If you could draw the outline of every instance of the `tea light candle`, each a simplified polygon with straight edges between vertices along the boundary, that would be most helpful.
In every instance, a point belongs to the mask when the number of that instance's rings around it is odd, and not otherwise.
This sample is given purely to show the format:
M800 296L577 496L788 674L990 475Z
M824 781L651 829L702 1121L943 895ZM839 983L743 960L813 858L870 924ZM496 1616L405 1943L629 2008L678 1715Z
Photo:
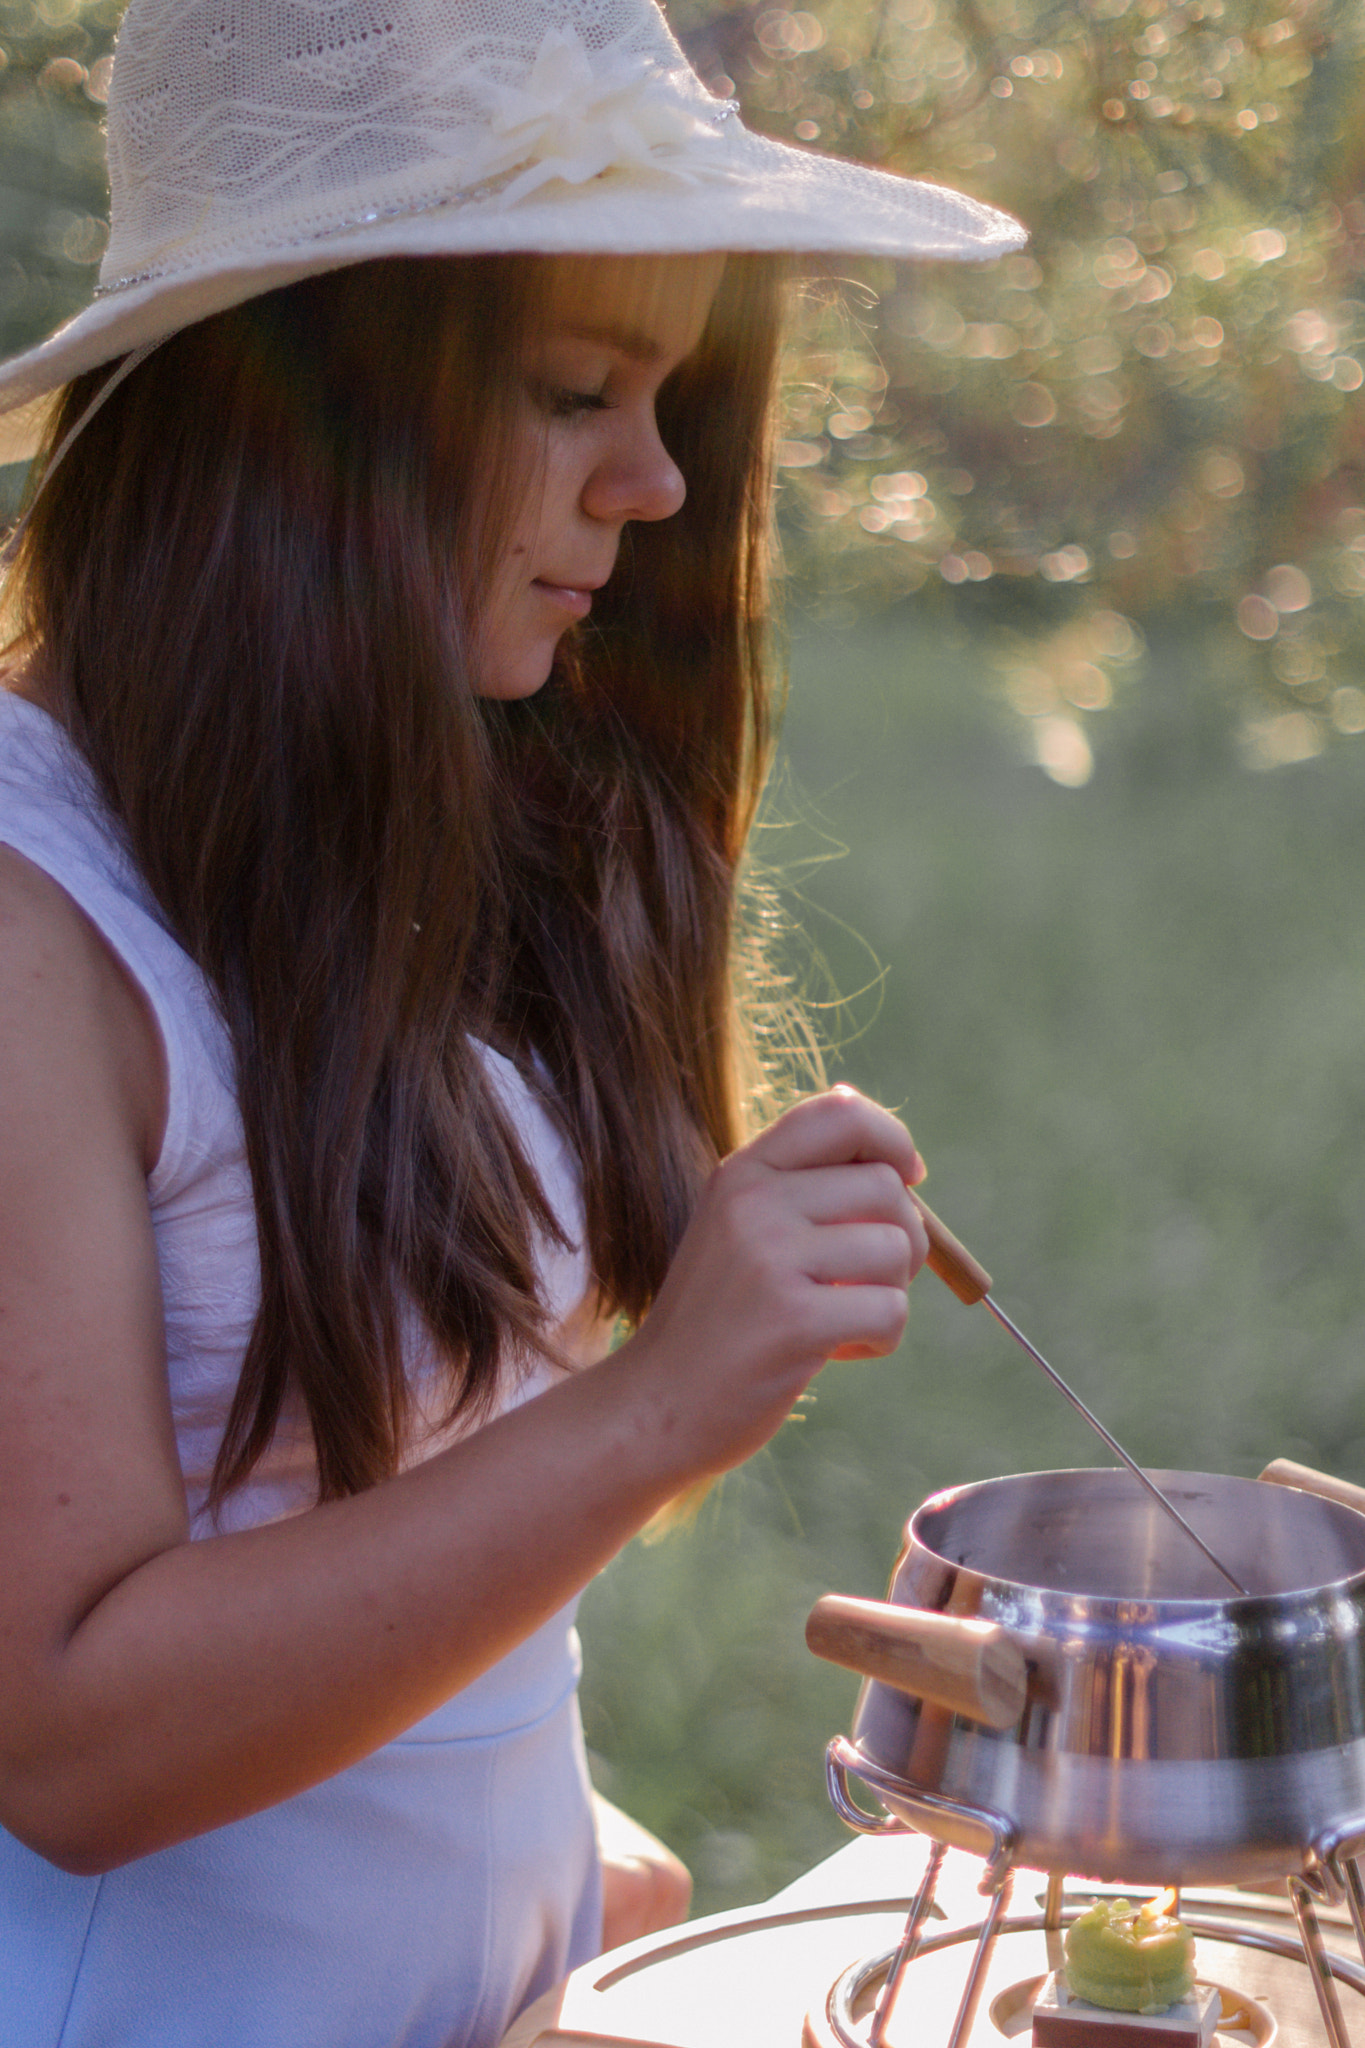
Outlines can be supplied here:
M1127 1899L1097 1900L1070 1926L1065 1939L1065 1980L1072 1995L1106 2009L1155 2013L1184 1998L1194 1986L1194 1941L1188 1930L1165 1909L1175 1901L1171 1893L1136 1908Z
M1220 2004L1216 1990L1195 1986L1193 1938L1171 1911L1175 1895L1169 1892L1138 1907L1125 1898L1096 1900L1072 1925L1065 1938L1065 1970L1048 1979L1033 2011L1033 2048L1099 2048L1100 2038L1118 2048L1206 2048L1217 2026Z

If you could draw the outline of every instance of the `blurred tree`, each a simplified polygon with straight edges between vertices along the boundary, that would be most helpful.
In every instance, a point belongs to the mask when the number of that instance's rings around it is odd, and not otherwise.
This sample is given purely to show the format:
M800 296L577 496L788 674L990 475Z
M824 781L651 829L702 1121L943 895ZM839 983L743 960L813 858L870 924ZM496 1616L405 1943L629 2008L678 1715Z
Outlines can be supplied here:
M1146 629L1212 630L1220 645L1214 669L1234 690L1251 759L1268 764L1314 753L1331 734L1365 731L1365 188L1365 11L1353 0L819 0L810 8L675 0L672 16L715 90L738 93L750 122L779 136L954 185L1015 211L1033 231L1029 251L986 267L845 265L868 288L838 311L810 308L783 450L783 517L792 569L823 591L933 589L984 628L1011 701L1029 719L1038 760L1061 782L1085 780L1092 759L1086 724L1138 668Z
M1213 631L1219 651L1209 670L1234 697L1254 761L1302 759L1335 734L1365 732L1365 12L1356 0L817 0L812 8L672 0L670 15L704 76L767 132L964 188L1020 214L1033 230L1029 251L988 267L844 265L856 288L839 303L812 297L795 345L795 386L782 449L782 514L790 569L816 591L934 592L984 630L1008 699L1029 722L1038 761L1061 782L1085 780L1092 755L1086 728L1140 663L1152 630ZM120 0L0 0L0 352L23 347L87 298L104 241L104 183L98 126Z
M100 117L107 95L113 34L122 10L121 0L0 0L0 355L9 355L40 337L88 301L106 239L107 195Z

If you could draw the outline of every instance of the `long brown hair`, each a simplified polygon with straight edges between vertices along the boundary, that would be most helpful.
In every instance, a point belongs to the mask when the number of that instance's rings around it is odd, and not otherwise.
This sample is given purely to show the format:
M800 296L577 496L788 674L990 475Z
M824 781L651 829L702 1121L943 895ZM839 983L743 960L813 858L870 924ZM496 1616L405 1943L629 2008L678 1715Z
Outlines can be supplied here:
M659 427L689 486L685 508L663 526L631 528L615 575L537 697L514 705L482 701L474 681L479 602L509 510L488 480L505 477L521 347L536 315L538 259L497 257L369 264L288 287L173 336L107 400L37 500L19 563L23 637L39 654L49 701L90 763L158 904L217 995L234 1049L261 1251L262 1299L213 1479L217 1499L246 1477L267 1446L291 1385L307 1404L324 1499L358 1491L396 1468L409 1415L401 1339L406 1303L416 1305L449 1367L450 1414L487 1407L509 1354L544 1343L531 1243L555 1221L487 1081L475 1039L499 1044L542 1081L583 1162L589 1256L604 1304L639 1319L657 1291L708 1169L740 1139L754 1060L732 974L737 876L772 737L763 637L769 429L781 283L774 259L732 258L701 347L660 392ZM51 429L53 446L108 373L71 385Z

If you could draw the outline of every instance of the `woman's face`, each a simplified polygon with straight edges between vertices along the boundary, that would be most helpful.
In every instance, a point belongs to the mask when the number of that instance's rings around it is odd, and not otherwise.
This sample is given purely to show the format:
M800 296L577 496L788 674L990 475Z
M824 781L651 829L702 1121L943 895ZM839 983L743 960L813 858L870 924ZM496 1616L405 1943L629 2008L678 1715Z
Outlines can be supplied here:
M530 341L513 451L518 478L508 543L493 577L481 643L480 694L507 701L536 693L547 680L561 635L590 613L593 595L611 576L627 521L667 519L684 503L685 481L659 438L654 408L661 385L698 346L724 269L723 255L557 259L546 261L545 321Z

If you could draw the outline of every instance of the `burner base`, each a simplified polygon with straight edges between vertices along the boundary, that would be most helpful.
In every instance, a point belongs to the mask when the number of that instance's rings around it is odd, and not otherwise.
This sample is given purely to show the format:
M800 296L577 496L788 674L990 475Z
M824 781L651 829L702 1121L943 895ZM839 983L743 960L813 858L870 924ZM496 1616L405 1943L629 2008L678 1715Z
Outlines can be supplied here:
M1257 1932L1239 1937L1239 1930L1191 1921L1211 1975L1200 1983L1214 1998L1214 2048L1322 2048L1322 2026L1309 1974L1295 1941ZM967 2036L968 2048L1002 2048L1005 2041L1027 2048L1037 2004L1055 1966L1043 1920L1031 1917L1008 1922L1002 1931L981 2003ZM939 2048L947 2040L979 1929L975 1925L938 1931L928 1937L908 1967L885 2033L885 2048ZM895 1953L893 1949L848 1966L823 2000L807 2009L802 2048L869 2048L873 2015ZM1365 2048L1365 1971L1359 1963L1334 1957L1331 1964L1347 1997L1350 2048ZM1147 2024L1143 2015L1102 2015L1099 2028L1071 2038L1066 2048L1089 2048L1098 2032L1098 2048L1133 2048L1132 2026ZM1161 2048L1174 2048L1168 2032L1155 2037Z

